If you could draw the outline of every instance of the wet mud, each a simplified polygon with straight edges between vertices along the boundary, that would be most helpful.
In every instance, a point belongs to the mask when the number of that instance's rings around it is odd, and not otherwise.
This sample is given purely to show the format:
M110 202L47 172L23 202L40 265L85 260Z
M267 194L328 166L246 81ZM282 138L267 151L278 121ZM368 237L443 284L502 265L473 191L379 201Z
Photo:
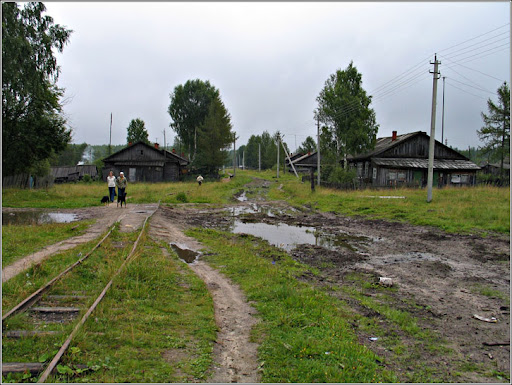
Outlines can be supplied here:
M202 207L200 211L191 207L175 207L167 212L173 221L181 222L184 227L206 227L258 236L285 250L296 260L319 269L320 274L300 278L320 287L339 287L353 284L351 280L355 273L378 286L380 276L390 278L395 289L386 293L395 308L413 314L421 328L432 331L451 352L446 354L431 351L420 346L406 333L389 329L390 334L398 334L405 346L414 346L418 356L410 367L393 366L393 354L377 340L373 340L354 323L354 328L361 342L380 355L391 360L386 365L399 374L400 380L407 381L416 367L443 367L444 380L449 381L451 372L459 374L451 380L458 382L495 382L499 380L490 373L497 372L510 376L510 312L509 308L510 276L510 244L507 236L497 234L486 236L449 234L439 229L385 221L341 216L333 213L319 213L293 208L282 202L266 202L258 203L248 200L221 208ZM358 314L371 319L377 319L385 330L386 318L339 291L333 289L332 294L344 301ZM461 368L469 362L482 368L475 371L465 371ZM474 315L486 318L496 317L497 322L490 323L479 320ZM365 294L378 299L379 294L370 292Z

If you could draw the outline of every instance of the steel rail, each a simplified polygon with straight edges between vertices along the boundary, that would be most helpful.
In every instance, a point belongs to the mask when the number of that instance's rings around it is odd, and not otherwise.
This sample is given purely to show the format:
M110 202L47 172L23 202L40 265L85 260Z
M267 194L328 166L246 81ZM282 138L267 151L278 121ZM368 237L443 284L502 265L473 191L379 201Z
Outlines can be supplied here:
M8 312L2 316L2 321L15 314L19 313L23 311L29 307L34 303L56 282L75 267L80 264L94 252L105 240L111 233L118 222L117 220L114 225L110 229L106 235L83 257L68 267L58 275L44 285L22 301L15 306Z
M41 383L45 382L48 377L56 366L69 346L73 337L77 334L81 327L92 313L101 300L102 300L113 283L114 279L120 274L126 264L132 260L137 246L142 235L144 233L145 227L149 219L158 209L160 205L160 200L158 203L157 209L146 218L142 226L142 228L130 253L119 268L114 274L103 290L92 305L84 315L59 350L40 377L37 382Z

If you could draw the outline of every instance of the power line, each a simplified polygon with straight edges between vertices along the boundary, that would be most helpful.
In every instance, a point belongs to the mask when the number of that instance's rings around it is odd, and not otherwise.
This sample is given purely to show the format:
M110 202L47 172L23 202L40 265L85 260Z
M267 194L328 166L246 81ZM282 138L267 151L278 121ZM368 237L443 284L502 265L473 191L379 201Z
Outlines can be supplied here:
M473 86L469 84L464 83L452 78L450 78L451 80L456 81L456 82L469 87L476 89L480 91L486 92L494 95L497 93L495 92L489 91L485 89L478 87Z
M450 49L466 43L470 41L474 40L480 37L487 35L491 33L507 26L511 24L509 23L507 23L497 28L482 34L452 46L441 50L438 52L442 52L450 50Z
M483 72L469 67L464 65L459 62L453 61L447 58L443 58L443 60L447 60L447 61L465 68L479 73L481 74L502 82L503 82L503 80Z
M493 39L504 34L507 34L507 36L501 39L474 48L468 51L469 52L489 46L510 38L510 36L508 36L508 31L501 34L491 38L485 40L460 49L444 55L450 58L451 58L465 54L464 52L456 54L454 53L461 51L465 51L474 46L481 44L486 41Z
M479 98L486 100L487 100L487 99L481 96L477 95L476 95L465 90L454 85L449 83L451 86L463 92L476 97ZM452 80L451 78L450 80Z
M446 65L446 69L447 68L452 71L456 73L460 76L464 78L477 86L483 89L481 86L469 78L463 75L454 69L452 66Z

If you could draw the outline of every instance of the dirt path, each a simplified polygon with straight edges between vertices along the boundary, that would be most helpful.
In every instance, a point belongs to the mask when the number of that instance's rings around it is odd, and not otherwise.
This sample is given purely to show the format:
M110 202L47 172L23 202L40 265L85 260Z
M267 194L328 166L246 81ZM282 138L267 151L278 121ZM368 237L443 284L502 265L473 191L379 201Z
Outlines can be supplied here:
M242 291L228 279L203 261L199 260L189 265L192 270L205 282L214 302L215 317L218 329L217 339L214 348L214 365L212 377L207 380L211 383L259 383L259 376L257 354L257 344L250 342L250 336L251 328L258 322L255 317L256 311L248 304ZM184 235L181 228L174 219L173 209L163 207L151 218L150 236L172 243L178 244L182 247L198 252L204 247L194 239Z
M139 228L146 217L158 208L156 204L131 204L126 208L116 207L116 203L108 206L95 207L83 209L67 210L50 210L53 212L72 212L78 215L79 220L94 218L96 222L92 224L85 234L67 239L46 247L17 261L11 265L3 267L2 272L2 282L5 282L35 264L39 263L49 256L75 247L78 245L88 242L97 238L117 221L120 220L120 231L128 232ZM28 211L25 209L21 210L11 209L4 209L3 213L19 211Z
M396 308L412 314L421 328L436 333L452 351L448 356L419 346L413 337L403 332L399 336L404 346L415 346L418 358L405 368L396 365L391 352L379 342L369 342L369 335L355 326L360 342L381 356L389 358L389 368L402 375L401 379L406 382L408 374L422 367L443 367L443 373L460 372L457 382L495 382L496 378L489 374L493 371L510 374L510 243L507 235L492 235L486 236L449 234L439 229L408 224L341 216L336 214L294 210L284 202L246 202L229 204L226 208L202 208L201 212L195 208L182 206L173 210L172 221L187 226L232 229L235 221L253 224L263 223L271 225L286 224L300 228L315 228L314 233L331 240L331 246L318 240L317 244L300 244L289 253L295 259L319 269L322 274L303 277L313 285L341 287L351 284L353 274L362 274L377 285L380 277L391 277L397 290L387 293ZM374 320L394 334L393 325L387 325L383 315L361 305L339 290L334 290L333 294L350 305L353 311ZM487 370L483 372L460 370L460 365L479 365ZM375 291L367 294L379 302L380 293ZM496 318L498 322L487 322L477 319L475 315L488 319Z

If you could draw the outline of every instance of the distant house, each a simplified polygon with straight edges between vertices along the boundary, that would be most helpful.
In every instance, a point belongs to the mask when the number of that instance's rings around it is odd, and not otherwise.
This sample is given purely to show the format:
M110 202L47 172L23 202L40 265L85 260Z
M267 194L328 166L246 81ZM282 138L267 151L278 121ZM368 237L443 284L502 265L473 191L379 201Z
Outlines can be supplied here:
M151 182L178 181L187 172L186 167L190 164L188 160L172 151L172 152L159 148L158 142L152 146L140 141L115 153L104 159L103 178L104 182L110 171L113 171L115 176L118 176L121 171L123 171L129 182Z
M76 166L68 166L52 167L51 172L54 179L54 183L60 183L73 182L83 180L84 175L89 175L94 181L98 176L98 171L96 165L78 165Z
M298 173L309 173L311 168L316 170L317 166L317 151L312 153L304 154L298 154L292 157L291 156L292 163ZM289 167L289 171L292 172L292 169L287 159L286 164Z
M393 135L389 137L379 138L374 149L366 153L348 156L347 160L350 167L356 168L360 184L367 184L373 186L398 186L402 185L417 186L426 186L427 180L429 141L430 137L426 133L421 131L400 135L393 131ZM476 172L481 168L461 154L435 140L434 155L434 186L457 185L474 185L476 181Z

